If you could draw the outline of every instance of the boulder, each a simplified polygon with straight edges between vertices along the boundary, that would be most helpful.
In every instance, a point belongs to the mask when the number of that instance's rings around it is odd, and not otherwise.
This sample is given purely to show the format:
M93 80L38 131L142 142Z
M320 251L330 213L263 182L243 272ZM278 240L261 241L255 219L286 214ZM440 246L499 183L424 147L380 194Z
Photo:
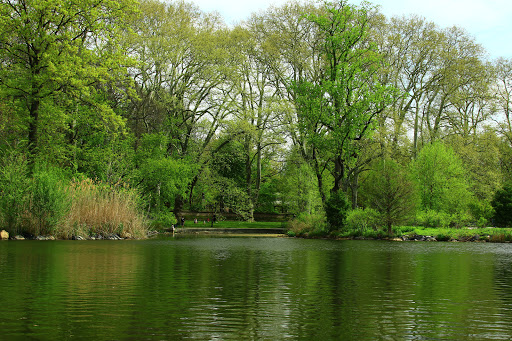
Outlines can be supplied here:
M3 230L1 230L0 233L0 240L8 240L9 238L9 233L7 231Z
M25 240L25 238L24 237L20 235L17 235L13 238L16 240Z

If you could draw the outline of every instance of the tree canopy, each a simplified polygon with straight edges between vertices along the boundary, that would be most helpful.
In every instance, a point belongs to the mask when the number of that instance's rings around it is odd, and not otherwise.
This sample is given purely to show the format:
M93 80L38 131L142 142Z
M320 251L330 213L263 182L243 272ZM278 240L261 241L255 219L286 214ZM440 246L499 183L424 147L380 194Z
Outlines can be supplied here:
M332 212L330 229L343 228L346 211L360 206L375 209L389 228L403 222L406 215L413 224L416 211L430 211L454 216L470 216L472 221L492 218L492 200L512 177L512 137L510 99L512 79L512 61L504 58L489 60L483 47L461 27L443 28L419 16L387 18L372 4L351 5L347 1L291 2L259 12L234 26L228 26L218 14L204 12L192 3L151 0L0 0L0 159L3 193L29 180L45 181L44 173L59 169L68 179L89 178L114 186L131 186L141 193L142 205L154 219L187 210L237 214L241 219L253 220L257 212L321 215ZM18 224L18 215L6 213L9 200L2 201L2 215L12 225ZM28 167L22 173L6 166L13 160ZM27 179L13 179L18 172Z

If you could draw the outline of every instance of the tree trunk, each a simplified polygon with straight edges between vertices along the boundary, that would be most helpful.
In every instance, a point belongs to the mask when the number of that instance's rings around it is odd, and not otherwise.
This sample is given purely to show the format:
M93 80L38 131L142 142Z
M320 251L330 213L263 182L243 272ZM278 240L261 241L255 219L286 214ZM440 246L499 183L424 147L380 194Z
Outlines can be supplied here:
M350 189L351 187L352 210L358 208L358 184L359 172L355 171L352 179Z
M250 149L250 138L246 136L245 147L245 160L246 182L246 189L247 195L249 202L249 214L248 221L253 222L254 220L254 207L252 191L252 173Z

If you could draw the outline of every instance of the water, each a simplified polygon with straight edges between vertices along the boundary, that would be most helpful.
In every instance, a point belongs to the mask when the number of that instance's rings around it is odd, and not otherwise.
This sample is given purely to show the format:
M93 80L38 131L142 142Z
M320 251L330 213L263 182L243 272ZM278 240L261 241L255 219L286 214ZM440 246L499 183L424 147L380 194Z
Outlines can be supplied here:
M446 243L305 240L284 238L198 237L192 238L163 238L141 241L0 241L0 340L59 340L74 339L93 340L410 340L508 340L512 338L512 244Z

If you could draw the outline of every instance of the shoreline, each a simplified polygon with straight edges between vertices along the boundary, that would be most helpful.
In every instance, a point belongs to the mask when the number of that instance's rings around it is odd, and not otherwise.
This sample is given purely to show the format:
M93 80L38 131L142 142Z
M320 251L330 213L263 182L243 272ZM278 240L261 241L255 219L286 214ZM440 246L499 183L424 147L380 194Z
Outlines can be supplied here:
M149 231L144 238L135 238L129 234L122 237L117 234L113 234L85 236L78 235L67 238L59 238L51 235L29 236L16 235L10 237L4 230L0 231L0 240L38 240L42 241L49 240L128 240L147 239L161 235L225 235L246 237L261 236L287 237L292 238L315 239L340 240L378 240L400 242L471 242L510 243L512 241L503 234L481 234L453 235L445 234L433 235L405 234L398 236L352 236L318 235L314 236L302 235L289 235L286 228L177 228L173 230L169 228L160 232L155 230Z

